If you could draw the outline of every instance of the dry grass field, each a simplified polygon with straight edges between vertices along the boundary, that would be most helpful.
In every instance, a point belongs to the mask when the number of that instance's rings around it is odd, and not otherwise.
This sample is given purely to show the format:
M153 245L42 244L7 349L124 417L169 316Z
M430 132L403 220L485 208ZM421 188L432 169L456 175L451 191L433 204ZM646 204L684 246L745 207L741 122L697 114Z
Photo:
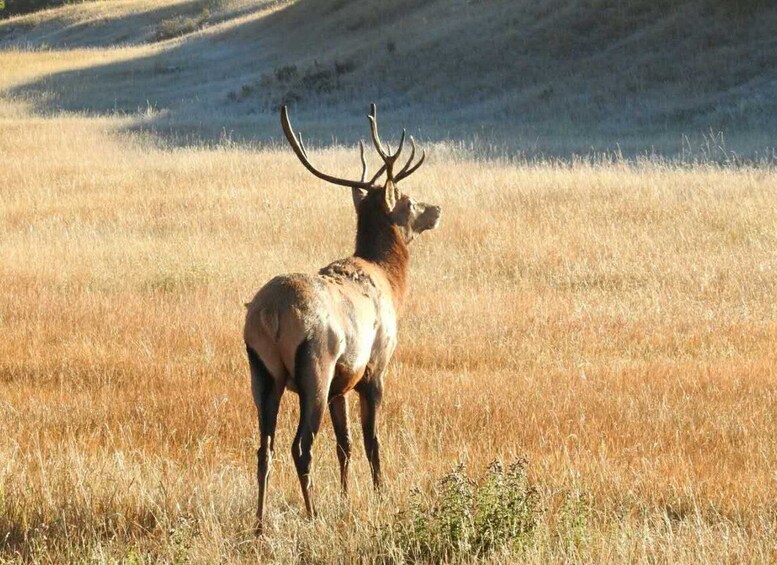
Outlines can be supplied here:
M479 480L491 462L525 460L528 480L538 495L533 530L512 545L481 556L460 545L447 560L543 563L777 563L777 170L768 166L679 165L658 160L488 161L441 142L404 190L443 207L442 227L413 243L410 298L400 327L400 343L388 377L382 424L386 489L376 496L361 449L353 462L350 500L340 498L334 438L328 420L314 447L314 475L321 516L307 521L290 452L297 416L296 397L288 392L282 405L269 497L268 535L254 538L256 421L241 333L245 303L271 275L313 270L352 251L354 222L349 192L312 179L286 147L258 149L230 143L209 147L173 147L148 135L126 132L150 115L37 114L25 99L3 95L0 106L0 562L400 562L414 557L399 529L408 507L440 503L440 479L462 462L467 475ZM56 72L133 57L152 46L116 50L12 51L0 55L0 89L10 89ZM353 175L359 168L353 145L314 150L321 168Z

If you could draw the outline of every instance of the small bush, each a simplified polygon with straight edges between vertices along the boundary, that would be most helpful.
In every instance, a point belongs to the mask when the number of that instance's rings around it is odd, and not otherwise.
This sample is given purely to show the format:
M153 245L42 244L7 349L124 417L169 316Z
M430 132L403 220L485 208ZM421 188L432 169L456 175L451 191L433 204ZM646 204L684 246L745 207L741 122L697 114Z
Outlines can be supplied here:
M276 79L280 82L287 82L291 80L297 76L298 69L296 65L286 65L274 69L274 74Z
M539 496L535 488L529 485L526 475L526 460L520 459L506 468L498 461L490 465L483 480L478 483L466 475L464 464L460 465L439 481L430 501L423 501L419 492L414 494L409 509L400 514L390 530L395 544L409 561L446 562L468 557L483 557L497 550L518 549L531 543L539 511Z
M303 97L299 92L293 90L289 90L281 96L279 106L292 105L301 101Z
M707 4L714 10L717 10L720 15L724 17L743 18L750 18L766 10L771 8L773 4L772 0L738 0L734 1L728 0L707 0Z
M201 28L206 22L210 16L210 11L206 8L198 15L193 17L189 16L178 16L161 21L157 29L156 38L159 41L170 39L191 33Z
M356 67L356 65L354 61L350 59L343 61L335 61L334 64L335 71L338 76L350 73L354 71Z
M579 491L575 490L567 493L559 510L557 518L557 530L558 542L567 554L584 555L589 545L590 529L590 515L591 501L589 497Z
M301 85L305 91L313 91L320 94L333 91L335 88L335 84L332 71L328 69L316 67L307 71L301 80Z
M330 94L344 89L346 84L344 77L357 69L357 63L351 59L344 59L322 64L316 60L309 67L299 67L295 64L276 67L270 72L265 72L257 83L258 89L263 95L268 107L275 108L299 102L313 94ZM236 93L229 95L229 100L236 101L244 98L243 93Z

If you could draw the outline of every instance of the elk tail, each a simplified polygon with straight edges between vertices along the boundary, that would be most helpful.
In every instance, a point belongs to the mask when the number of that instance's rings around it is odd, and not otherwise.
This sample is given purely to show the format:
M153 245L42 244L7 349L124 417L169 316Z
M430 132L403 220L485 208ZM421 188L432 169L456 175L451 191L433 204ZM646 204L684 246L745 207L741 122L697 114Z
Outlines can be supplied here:
M273 337L276 341L280 338L281 327L280 322L280 317L279 312L262 309L259 314L260 318L260 322L266 334Z

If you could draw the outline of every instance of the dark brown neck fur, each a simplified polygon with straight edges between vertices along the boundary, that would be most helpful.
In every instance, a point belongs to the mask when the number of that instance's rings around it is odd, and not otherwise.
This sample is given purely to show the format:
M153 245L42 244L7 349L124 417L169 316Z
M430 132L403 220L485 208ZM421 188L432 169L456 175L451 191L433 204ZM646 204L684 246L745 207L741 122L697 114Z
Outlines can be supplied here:
M357 217L357 227L355 256L376 264L384 271L391 286L395 305L399 310L403 303L407 287L407 281L409 262L409 250L399 229L392 224L383 209L382 195L378 190L367 195L360 205Z

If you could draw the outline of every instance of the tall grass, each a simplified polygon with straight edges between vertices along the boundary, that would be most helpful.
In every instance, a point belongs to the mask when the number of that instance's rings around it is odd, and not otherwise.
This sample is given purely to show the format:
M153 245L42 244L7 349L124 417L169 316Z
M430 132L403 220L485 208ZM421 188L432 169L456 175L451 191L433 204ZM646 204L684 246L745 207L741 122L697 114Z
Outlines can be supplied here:
M240 335L244 303L270 276L289 271L311 271L352 251L354 220L348 192L313 180L286 148L253 149L230 143L207 147L166 148L153 139L119 132L154 114L107 116L31 112L30 100L0 98L0 561L149 563L418 561L569 562L774 562L777 558L777 442L777 305L776 170L732 161L728 167L699 159L683 166L660 160L581 159L571 163L487 160L451 144L433 145L427 164L403 187L414 196L443 206L442 227L412 245L411 291L386 389L382 427L386 489L375 495L364 458L356 454L350 500L341 499L333 435L327 424L314 446L314 474L321 516L306 521L289 450L297 416L293 393L283 400L269 495L268 536L254 538L256 419ZM68 70L149 54L155 46L112 50L5 52L0 60L0 89ZM316 164L337 174L358 174L358 154L353 146L314 151ZM710 153L722 143L710 137Z
M356 457L351 500L339 499L334 441L328 425L315 444L315 476L322 513L314 522L305 521L289 451L297 409L291 396L283 402L269 501L269 536L262 541L252 538L256 421L240 339L243 304L268 277L286 271L309 271L351 251L354 223L349 194L311 179L287 150L167 149L114 133L120 119L71 116L31 117L23 106L6 101L0 113L0 287L0 550L5 559L202 562L263 559L282 561L398 560L438 555L466 560L479 552L434 552L434 522L411 538L398 535L413 507L419 520L433 520L438 480L464 461L474 477L483 477L491 460L528 457L527 484L537 492L530 535L481 554L495 560L558 561L761 561L775 560L775 340L777 333L774 192L777 176L768 168L676 167L659 163L510 164L454 158L440 146L405 189L444 208L443 227L413 244L412 293L401 326L399 348L388 380L383 421L387 487L380 497L371 492L365 459ZM353 147L316 152L321 167L344 174L359 170ZM462 547L485 547L476 533ZM478 506L462 509L474 520Z

